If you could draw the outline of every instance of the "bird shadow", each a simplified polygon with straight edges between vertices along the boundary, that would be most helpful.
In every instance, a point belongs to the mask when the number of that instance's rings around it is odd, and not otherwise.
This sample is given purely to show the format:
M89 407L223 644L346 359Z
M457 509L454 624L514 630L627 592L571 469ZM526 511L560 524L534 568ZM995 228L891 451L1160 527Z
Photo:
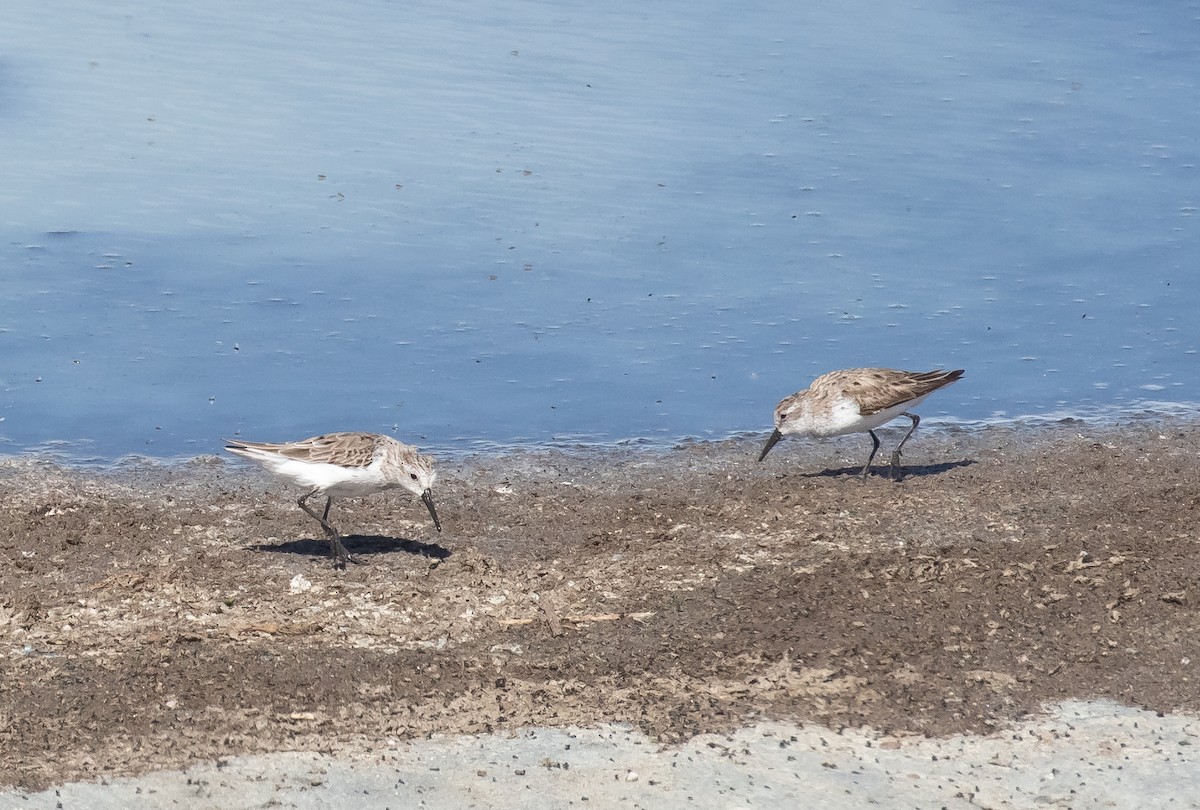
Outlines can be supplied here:
M410 539L376 535L347 535L340 538L350 556L371 556L383 554L405 553L441 561L451 556L451 552L441 545L434 543L426 543ZM330 545L328 540L308 538L284 541L276 543L261 543L250 546L251 550L274 553L283 553L319 557L330 557Z
M966 467L978 463L973 458L956 461L924 465L902 465L900 469L901 475L900 480L912 477L923 477L940 475L957 468ZM862 469L860 465L807 473L800 473L798 477L813 478L828 478L848 476L856 477L861 474ZM867 476L887 479L889 475L889 464L873 464Z

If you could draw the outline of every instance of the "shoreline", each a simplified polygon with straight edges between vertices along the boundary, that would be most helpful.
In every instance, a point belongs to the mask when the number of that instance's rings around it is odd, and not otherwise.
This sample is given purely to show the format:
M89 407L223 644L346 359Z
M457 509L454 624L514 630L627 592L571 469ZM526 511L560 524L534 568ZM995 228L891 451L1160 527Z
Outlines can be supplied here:
M320 749L333 757L367 755L383 740L626 723L657 745L677 747L699 734L728 734L765 722L843 729L869 728L898 739L988 733L1070 700L1110 700L1156 712L1198 713L1196 583L1200 570L1200 426L1182 419L1104 427L1064 423L1033 432L1007 428L922 434L905 448L906 480L853 479L867 447L854 439L787 443L758 465L756 440L698 443L661 453L536 451L444 464L435 495L447 531L436 535L417 502L392 494L336 505L350 550L365 561L335 572L314 524L295 507L295 495L254 470L208 461L98 472L21 459L0 462L8 496L0 508L0 637L5 638L0 713L8 722L0 786L34 790L67 781L105 779L233 756Z
M430 443L421 438L397 431L375 430L416 446L440 460L451 464L516 454L561 452L603 454L613 452L635 451L661 454L698 445L721 445L733 442L764 442L771 431L768 417L760 429L735 430L720 436L628 437L612 440L572 436L527 441L519 440L460 439L453 445ZM1041 431L1075 427L1092 431L1104 431L1157 423L1200 424L1200 403L1145 400L1129 405L1065 410L968 420L961 420L945 415L923 418L917 435L970 434L992 430ZM82 443L68 440L49 440L12 452L0 454L0 464L24 459L84 470L104 471L142 465L186 465L226 456L222 451L224 440L213 440L208 451L160 456L146 453L129 453L111 457L76 453ZM897 429L894 421L878 429L884 432Z

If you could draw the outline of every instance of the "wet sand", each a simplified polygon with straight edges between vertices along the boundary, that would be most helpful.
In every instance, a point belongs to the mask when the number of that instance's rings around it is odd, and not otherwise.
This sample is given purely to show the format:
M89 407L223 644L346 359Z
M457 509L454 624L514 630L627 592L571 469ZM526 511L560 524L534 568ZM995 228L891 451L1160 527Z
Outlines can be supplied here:
M599 729L617 723L672 751L701 734L731 735L772 722L871 735L889 741L994 733L1064 701L1104 699L1156 713L1199 712L1196 585L1200 567L1200 427L1168 420L1099 428L1084 423L923 433L906 447L907 476L900 482L852 477L870 445L862 436L821 443L784 442L761 464L754 462L764 437L651 451L529 452L442 464L436 496L446 532L435 533L421 504L398 494L338 504L332 517L361 563L335 571L317 526L294 505L298 494L235 462L204 457L183 465L127 465L101 473L20 458L0 462L6 497L0 508L0 633L6 641L0 674L0 786L36 790L67 781L106 779L242 756L297 751L350 760L435 735L520 733L524 729Z

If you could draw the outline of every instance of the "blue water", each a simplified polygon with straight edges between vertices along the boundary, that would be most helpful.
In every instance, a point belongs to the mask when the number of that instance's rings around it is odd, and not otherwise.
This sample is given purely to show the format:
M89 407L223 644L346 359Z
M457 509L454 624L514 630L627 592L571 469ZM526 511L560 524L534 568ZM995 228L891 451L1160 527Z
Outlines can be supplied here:
M929 422L1131 410L1196 401L1200 298L1200 95L1200 4L1052 3L755 3L416 3L156 5L14 0L0 20L0 274L0 452L56 447L79 458L213 453L224 435L281 440L334 429L382 430L438 451L502 444L715 438L769 427L774 402L826 370L845 366L966 367L967 377L923 406Z

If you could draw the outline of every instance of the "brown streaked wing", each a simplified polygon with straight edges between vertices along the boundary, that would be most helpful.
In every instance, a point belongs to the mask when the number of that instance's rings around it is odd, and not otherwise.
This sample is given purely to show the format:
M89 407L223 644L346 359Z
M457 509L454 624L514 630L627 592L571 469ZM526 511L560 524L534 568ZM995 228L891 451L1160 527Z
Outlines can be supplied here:
M360 468L369 466L374 459L378 445L378 437L369 433L341 432L321 435L298 441L274 445L259 445L265 449L270 449L279 454L291 458L312 463L330 463L345 467Z
M841 372L834 372L840 377L837 381L844 393L858 403L861 414L868 415L917 399L957 380L962 376L963 370L950 371L936 370L925 372L912 372L890 369L851 369Z

